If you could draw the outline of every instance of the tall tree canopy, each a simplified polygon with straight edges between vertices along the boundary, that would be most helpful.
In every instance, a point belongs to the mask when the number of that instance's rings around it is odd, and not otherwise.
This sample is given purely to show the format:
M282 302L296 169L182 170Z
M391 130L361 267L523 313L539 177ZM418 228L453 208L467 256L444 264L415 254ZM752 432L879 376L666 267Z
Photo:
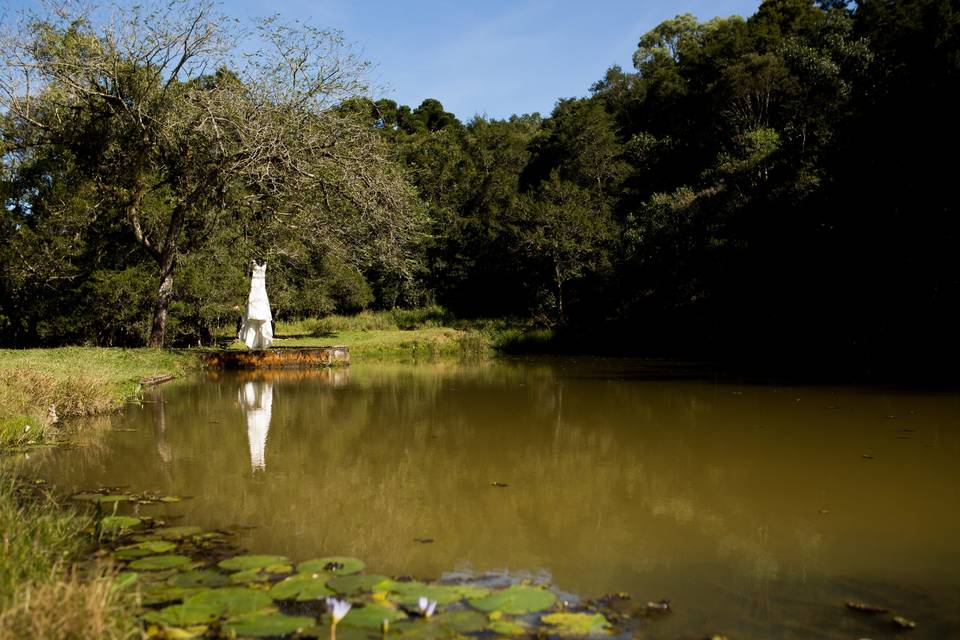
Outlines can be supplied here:
M374 131L333 108L363 91L363 63L352 54L339 33L270 19L259 21L245 32L208 3L178 0L172 3L127 7L116 5L77 12L71 4L50 15L31 16L5 32L1 46L0 104L3 108L10 210L7 226L15 229L7 277L41 286L51 279L84 277L98 265L118 260L117 253L135 253L153 260L157 276L148 344L163 345L177 268L194 258L229 250L235 256L274 258L305 266L325 255L356 266L380 262L402 275L411 273L410 245L417 239L420 220L413 195L388 148Z
M200 327L224 323L242 290L242 263L253 255L270 257L284 273L276 298L288 316L436 301L460 316L520 316L567 331L595 349L607 338L616 352L844 363L889 368L960 356L960 266L955 248L960 236L951 157L960 140L960 9L945 0L764 0L754 15L705 20L684 13L638 35L632 70L612 66L584 97L559 99L552 113L460 121L433 98L414 106L363 96L362 67L336 33L266 21L252 29L263 44L233 49L239 38L202 5L178 4L173 11L141 11L116 22L69 14L45 16L12 31L4 41L2 194L7 204L0 225L0 318L28 341L134 342L159 322L168 298L177 340L194 339ZM139 300L109 319L96 309L126 299Z

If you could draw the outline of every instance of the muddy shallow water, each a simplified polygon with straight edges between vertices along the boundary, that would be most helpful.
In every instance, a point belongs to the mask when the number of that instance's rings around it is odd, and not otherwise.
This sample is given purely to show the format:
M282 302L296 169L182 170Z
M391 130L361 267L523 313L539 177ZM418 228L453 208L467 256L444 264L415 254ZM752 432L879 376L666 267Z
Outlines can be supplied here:
M698 638L711 631L737 638L903 638L888 622L845 610L847 599L883 605L919 624L908 638L960 638L960 394L843 387L791 387L668 376L639 362L583 359L502 361L470 365L355 364L350 369L217 375L158 387L116 416L83 446L32 456L38 473L68 492L114 484L194 497L177 504L143 507L144 513L183 517L171 522L212 527L241 527L241 543L252 551L284 554L297 559L333 554L360 556L377 573L435 578L456 573L503 571L548 580L561 591L586 597L624 591L640 601L670 599L674 611L649 623L644 636L651 638Z

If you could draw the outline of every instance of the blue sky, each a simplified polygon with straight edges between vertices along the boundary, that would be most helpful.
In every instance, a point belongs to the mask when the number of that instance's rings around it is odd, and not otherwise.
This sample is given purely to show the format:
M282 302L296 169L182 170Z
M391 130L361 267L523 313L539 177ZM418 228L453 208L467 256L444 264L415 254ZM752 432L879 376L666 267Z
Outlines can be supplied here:
M548 115L558 98L587 95L589 88L613 63L629 69L638 37L663 20L688 11L703 20L719 15L751 15L759 5L759 0L584 0L491 0L475 2L460 0L277 0L269 3L253 0L226 0L221 5L227 14L242 17L277 13L289 18L308 19L316 25L340 28L374 66L369 79L381 90L375 93L415 107L428 96L437 99L464 121L477 114L498 118L537 111ZM31 0L0 0L0 5L11 7L32 6Z

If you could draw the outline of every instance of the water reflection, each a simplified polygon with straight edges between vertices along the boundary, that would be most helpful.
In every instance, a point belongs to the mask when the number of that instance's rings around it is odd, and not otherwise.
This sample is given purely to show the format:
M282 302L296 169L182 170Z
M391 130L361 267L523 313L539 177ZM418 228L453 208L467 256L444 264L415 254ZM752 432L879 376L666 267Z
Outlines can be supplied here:
M694 637L715 629L743 637L827 637L821 629L844 629L848 637L884 637L884 633L848 625L842 601L855 597L890 606L912 619L936 611L915 637L949 637L960 631L960 514L951 507L960 497L960 401L956 396L819 388L796 389L653 379L624 364L542 361L458 366L354 365L351 369L214 373L203 383L161 387L150 402L130 409L118 423L131 430L110 433L104 446L56 452L43 463L43 473L69 490L116 484L197 497L172 507L149 507L203 526L251 525L241 541L255 552L281 552L300 559L326 553L359 555L377 572L435 577L448 572L527 571L551 576L562 589L591 596L624 589L643 601L672 598L676 612L648 631L647 637Z
M238 393L238 400L246 419L248 446L249 446L251 471L265 470L265 451L271 421L273 398L273 386L271 382L257 381L247 381L242 384Z

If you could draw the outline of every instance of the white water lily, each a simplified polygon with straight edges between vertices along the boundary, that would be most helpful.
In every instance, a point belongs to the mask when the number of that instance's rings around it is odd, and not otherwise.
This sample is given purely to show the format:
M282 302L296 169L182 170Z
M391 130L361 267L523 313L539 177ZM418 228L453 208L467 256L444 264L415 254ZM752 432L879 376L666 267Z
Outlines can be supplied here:
M352 607L351 603L347 601L337 599L329 596L325 601L328 612L332 615L332 624L335 625L345 617Z
M437 605L437 601L429 601L427 597L421 596L418 600L418 607L421 615L428 618L433 615Z

